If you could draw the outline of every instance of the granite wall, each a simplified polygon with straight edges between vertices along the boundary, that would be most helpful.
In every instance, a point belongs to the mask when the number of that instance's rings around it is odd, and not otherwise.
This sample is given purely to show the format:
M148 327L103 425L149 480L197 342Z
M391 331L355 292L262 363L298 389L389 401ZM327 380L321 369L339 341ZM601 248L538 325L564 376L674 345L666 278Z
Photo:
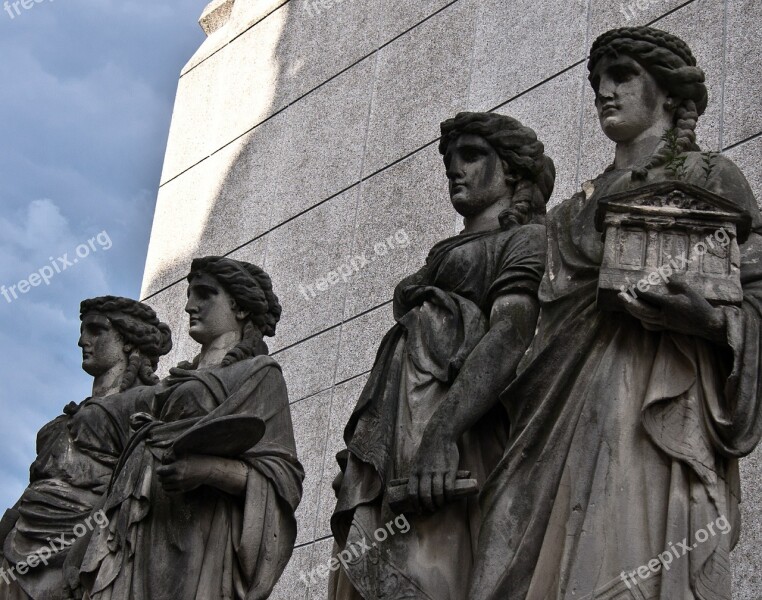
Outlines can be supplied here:
M200 19L208 37L181 74L141 294L173 328L179 341L163 368L194 355L194 343L187 338L183 278L194 255L223 254L264 265L286 309L271 348L288 381L300 455L307 472L295 555L273 598L295 600L325 598L325 580L319 577L308 587L301 576L328 560L331 550L329 518L334 502L330 484L336 472L334 455L341 445L341 432L370 369L379 341L392 322L390 301L396 281L419 267L434 242L458 232L458 223L448 202L444 172L436 145L439 122L461 110L499 110L536 129L559 168L553 204L572 194L582 182L600 172L613 157L613 146L599 131L585 69L586 50L598 34L612 27L652 23L688 40L710 81L711 104L698 129L703 149L721 149L741 166L762 199L762 58L757 34L762 18L762 1L753 0L593 0L215 0ZM762 595L759 546L762 541L762 465L759 452L743 462L745 500L743 541L735 556L736 600L759 600Z

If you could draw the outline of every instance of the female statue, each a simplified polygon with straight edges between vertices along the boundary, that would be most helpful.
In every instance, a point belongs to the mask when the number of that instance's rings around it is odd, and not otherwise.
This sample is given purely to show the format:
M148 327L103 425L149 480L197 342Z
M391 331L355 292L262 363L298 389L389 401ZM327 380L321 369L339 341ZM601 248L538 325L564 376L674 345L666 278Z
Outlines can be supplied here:
M30 470L30 484L15 507L4 517L3 546L4 559L0 586L0 600L61 600L64 596L63 565L72 543L106 490L114 468L129 436L130 415L150 408L141 392L159 381L154 373L160 357L168 353L172 345L169 327L158 320L154 311L146 305L129 299L108 296L86 300L81 303L81 334L78 345L82 348L82 369L93 377L92 396L79 404L72 402L64 410L65 414L48 423L37 435L37 457ZM28 558L39 553L38 560Z
M329 596L340 600L388 598L455 600L464 598L479 526L479 509L475 498L458 496L458 469L482 484L502 453L506 432L502 409L496 406L498 393L509 381L534 332L538 308L536 293L544 269L546 241L544 221L545 205L553 189L555 170L534 132L514 119L497 114L463 113L443 123L440 150L444 157L452 205L464 218L464 232L434 245L424 267L398 284L393 300L396 323L383 340L371 374L345 432L347 451L339 455L344 477L338 482L338 502L331 524L342 557L352 548L367 548L334 577ZM399 532L382 542L373 536L403 510L413 527L409 533ZM433 450L443 448L452 460L452 470L437 467L433 474L422 473ZM461 430L441 434L443 424L456 414L463 414ZM395 485L407 496L409 509L390 507Z
M137 429L112 479L104 510L110 522L109 528L95 531L82 564L81 574L87 597L96 600L178 600L258 600L267 598L291 556L296 535L295 511L301 498L303 471L297 459L286 386L278 364L270 357L262 336L273 336L282 311L268 275L256 265L218 257L205 257L192 261L186 309L190 322L189 335L202 346L193 363L184 363L170 371L170 376L154 389L152 413L133 417ZM252 422L263 425L259 433L238 427ZM197 432L195 444L178 446Z
M743 175L729 159L700 152L695 140L696 123L709 101L703 75L686 43L668 33L645 26L608 31L594 43L588 64L602 130L617 145L613 166L548 214L548 264L540 290L541 308L538 331L517 376L501 397L510 413L512 432L506 453L483 492L484 523L469 597L473 600L501 599L656 598L664 600L730 599L729 555L739 536L739 492L738 459L751 452L760 439L760 312L762 308L762 223L755 199ZM675 273L664 294L647 290L628 300L620 294L623 312L604 312L596 307L596 292L604 245L593 219L599 202L612 194L678 178L722 196L751 219L752 234L741 250L741 276L744 298L742 306L714 306Z

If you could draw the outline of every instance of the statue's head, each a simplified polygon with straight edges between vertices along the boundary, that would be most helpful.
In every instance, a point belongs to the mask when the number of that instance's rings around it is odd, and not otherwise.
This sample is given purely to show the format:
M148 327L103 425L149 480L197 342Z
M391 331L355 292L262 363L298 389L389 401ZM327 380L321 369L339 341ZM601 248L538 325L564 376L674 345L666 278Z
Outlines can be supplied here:
M499 217L504 227L512 224L543 223L547 203L552 193L555 181L555 168L552 160L544 154L544 147L533 130L510 117L494 113L477 113L463 112L441 124L442 137L439 146L447 171L451 200L456 211L467 218L477 215L504 198L510 198L509 208Z
M601 35L593 44L588 64L590 82L596 95L596 105L602 130L613 142L624 143L635 140L645 132L657 128L655 134L662 136L667 128L675 128L679 147L681 151L698 150L695 131L698 119L706 110L708 98L704 72L697 66L695 58L686 43L672 34L649 27L633 27L611 30ZM634 173L635 177L644 178L649 170L664 163L662 153L657 153L648 163Z
M210 256L193 260L188 280L188 301L185 309L190 318L190 336L201 345L208 344L221 336L231 332L239 334L242 341L223 359L222 367L266 351L262 336L274 336L282 310L277 297L272 288L272 282L268 274L256 265L223 257Z
M81 333L78 345L82 348L83 358L82 367L90 376L97 377L117 368L123 369L120 387L121 392L137 385L153 385L159 381L155 374L160 357L166 355L172 348L171 332L168 326L160 321L152 308L132 299L110 296L84 300L80 305Z

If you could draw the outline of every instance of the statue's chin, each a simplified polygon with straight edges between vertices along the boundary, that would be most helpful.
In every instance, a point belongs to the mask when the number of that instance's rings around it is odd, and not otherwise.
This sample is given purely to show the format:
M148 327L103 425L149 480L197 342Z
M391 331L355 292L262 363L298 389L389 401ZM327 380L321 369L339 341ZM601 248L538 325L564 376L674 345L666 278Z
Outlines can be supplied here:
M477 198L476 200L464 194L451 197L451 202L453 207L458 214L465 218L476 217L492 205L495 201L490 202L482 198L482 199Z
M629 122L621 120L618 116L612 116L603 119L601 122L601 128L606 137L617 144L622 143L626 143L632 140L636 137L637 133Z

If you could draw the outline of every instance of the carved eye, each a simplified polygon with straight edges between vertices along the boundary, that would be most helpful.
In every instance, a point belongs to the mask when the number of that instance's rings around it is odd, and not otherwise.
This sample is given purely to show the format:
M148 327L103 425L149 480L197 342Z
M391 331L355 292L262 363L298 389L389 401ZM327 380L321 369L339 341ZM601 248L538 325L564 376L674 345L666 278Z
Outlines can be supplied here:
M469 149L467 148L462 151L461 155L463 160L467 162L474 162L479 158L481 154L474 149Z

